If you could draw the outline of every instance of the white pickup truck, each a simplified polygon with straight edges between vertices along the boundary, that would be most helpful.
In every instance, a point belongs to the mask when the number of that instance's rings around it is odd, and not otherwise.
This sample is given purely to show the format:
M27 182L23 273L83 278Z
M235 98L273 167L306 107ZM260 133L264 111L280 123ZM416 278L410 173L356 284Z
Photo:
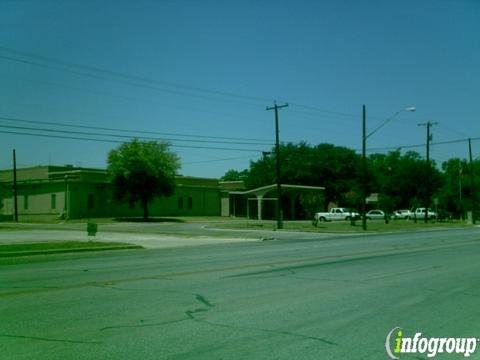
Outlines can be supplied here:
M314 215L313 225L317 226L318 222L323 221L347 220L351 220L352 218L355 220L361 218L360 214L356 212L352 212L349 208L331 208L329 212L319 212Z

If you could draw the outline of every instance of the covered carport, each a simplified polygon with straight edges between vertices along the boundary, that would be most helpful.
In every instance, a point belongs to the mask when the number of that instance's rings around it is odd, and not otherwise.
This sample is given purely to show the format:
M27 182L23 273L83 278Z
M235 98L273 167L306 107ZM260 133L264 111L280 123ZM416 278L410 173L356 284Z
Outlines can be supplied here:
M245 216L249 219L252 215L261 221L264 217L265 209L277 206L278 202L276 191L277 184L273 184L245 191L233 191L229 192L230 200L230 215L235 217L240 216ZM291 219L295 219L299 200L299 195L304 192L315 192L323 194L325 187L316 186L294 185L282 184L282 210L284 214L286 211ZM256 216L253 215L252 212L256 212Z

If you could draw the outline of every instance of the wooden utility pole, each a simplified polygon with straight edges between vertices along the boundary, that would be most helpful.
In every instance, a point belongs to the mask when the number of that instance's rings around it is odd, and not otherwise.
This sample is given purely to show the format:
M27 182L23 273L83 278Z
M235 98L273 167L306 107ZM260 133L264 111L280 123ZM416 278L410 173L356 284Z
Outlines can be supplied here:
M426 126L427 131L426 144L426 158L427 174L426 185L425 204L424 202L425 210L425 223L429 222L428 221L428 210L430 203L430 176L431 172L430 155L430 143L432 139L431 131L431 127L438 124L438 122L434 122L428 121L429 122L417 124L420 126Z
M277 225L277 229L283 229L283 214L281 200L282 193L281 192L280 167L280 156L279 133L279 128L278 109L280 109L288 106L288 104L278 105L275 102L273 107L267 107L266 109L267 111L274 110L275 114L275 125L276 141L275 145L276 153L276 171L277 193L277 204L276 211Z
M476 202L475 179L474 168L472 156L471 140L469 137L468 141L469 147L469 157L470 169L471 195L471 199L472 219L472 223L475 224L475 220Z
M367 138L366 129L366 107L367 106L363 105L362 110L362 170L363 168L362 175L362 186L363 190L362 201L362 226L363 230L367 230L366 213L366 198L368 194L367 183L367 171L366 148L366 142Z

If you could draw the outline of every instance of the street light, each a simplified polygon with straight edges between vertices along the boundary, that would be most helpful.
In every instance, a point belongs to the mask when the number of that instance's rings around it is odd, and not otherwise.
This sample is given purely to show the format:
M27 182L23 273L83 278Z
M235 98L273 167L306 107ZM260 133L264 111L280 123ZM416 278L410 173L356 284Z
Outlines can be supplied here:
M413 106L402 109L394 113L394 114L387 118L374 129L374 130L367 134L366 129L366 108L363 104L362 119L362 150L363 184L362 209L362 226L363 230L367 230L366 219L366 207L367 185L367 173L366 150L366 140L393 119L403 112L412 112L416 111L416 107Z

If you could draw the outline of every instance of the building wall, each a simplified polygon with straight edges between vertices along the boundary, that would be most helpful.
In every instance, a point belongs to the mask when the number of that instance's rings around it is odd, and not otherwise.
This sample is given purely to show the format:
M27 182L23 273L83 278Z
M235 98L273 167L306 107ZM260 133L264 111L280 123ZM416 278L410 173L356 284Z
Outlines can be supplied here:
M48 220L59 218L64 214L70 219L83 218L112 217L136 217L143 216L143 210L141 204L137 203L132 207L128 203L115 201L113 197L113 191L105 171L92 169L73 169L69 167L37 167L28 169L17 170L17 178L19 221ZM221 216L221 188L217 179L210 179L187 177L177 177L176 186L173 196L154 199L149 206L149 216ZM5 216L13 216L14 210L13 204L12 183L13 176L11 171L0 171L0 183L10 191L5 192L4 206L0 211Z

